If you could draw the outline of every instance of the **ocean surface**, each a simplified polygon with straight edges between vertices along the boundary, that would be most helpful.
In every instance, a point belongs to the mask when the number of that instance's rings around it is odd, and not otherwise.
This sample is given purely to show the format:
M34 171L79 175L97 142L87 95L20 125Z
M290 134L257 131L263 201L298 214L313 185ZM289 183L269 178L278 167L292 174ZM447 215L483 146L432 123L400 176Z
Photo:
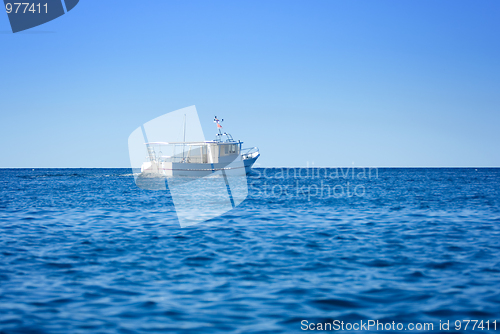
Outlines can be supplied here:
M303 333L303 324L331 323L336 320L352 324L374 320L383 323L433 323L434 329L426 332L439 332L439 323L450 320L450 333L471 332L472 323L464 332L464 319L483 321L484 329L475 328L474 332L487 332L486 321L490 323L490 332L500 333L500 169L478 168L310 169L258 169L248 177L249 197L239 206L222 216L191 227L180 228L169 192L141 190L135 184L131 169L0 169L0 333ZM462 321L460 330L455 330L456 320Z

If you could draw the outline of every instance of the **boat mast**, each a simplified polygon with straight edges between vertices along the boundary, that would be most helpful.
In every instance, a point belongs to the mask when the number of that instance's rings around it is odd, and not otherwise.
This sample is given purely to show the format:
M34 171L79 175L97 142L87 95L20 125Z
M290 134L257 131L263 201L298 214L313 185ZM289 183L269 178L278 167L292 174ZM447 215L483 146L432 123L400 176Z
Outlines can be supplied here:
M185 139L186 133L186 114L184 114L184 120L183 141L183 150L182 148L183 153L183 157L182 162L184 162L185 148L185 143L186 137Z

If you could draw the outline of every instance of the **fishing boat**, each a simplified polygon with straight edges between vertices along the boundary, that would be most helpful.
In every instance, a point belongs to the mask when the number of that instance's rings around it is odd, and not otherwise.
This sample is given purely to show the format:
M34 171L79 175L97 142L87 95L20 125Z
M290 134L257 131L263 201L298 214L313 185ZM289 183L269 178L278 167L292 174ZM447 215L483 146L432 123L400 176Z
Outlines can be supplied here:
M256 161L260 155L258 147L242 148L243 142L234 140L230 134L222 131L221 121L215 116L214 123L216 124L218 132L214 140L210 141L196 142L185 142L185 132L186 124L184 119L184 141L178 142L148 142L144 144L147 146L147 156L141 167L141 174L144 176L164 176L169 177L182 176L203 177L221 171L224 176L227 174L237 175L243 173L248 174Z

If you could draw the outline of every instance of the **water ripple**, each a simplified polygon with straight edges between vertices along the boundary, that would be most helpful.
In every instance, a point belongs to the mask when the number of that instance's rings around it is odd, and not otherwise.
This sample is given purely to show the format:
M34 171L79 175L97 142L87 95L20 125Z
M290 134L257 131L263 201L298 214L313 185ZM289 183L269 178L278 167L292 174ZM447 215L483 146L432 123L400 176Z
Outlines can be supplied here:
M251 177L249 196L242 205L208 223L184 229L179 228L171 199L163 192L147 192L136 187L128 169L58 169L16 170L2 169L0 181L0 333L216 333L220 332L251 333L300 333L300 321L317 322L375 320L416 322L464 319L495 320L500 301L500 169L379 169L378 178L367 180L348 179L350 186L364 186L365 196L329 198L312 197L314 190L299 191L304 185L345 185L345 179L319 179L303 180L271 178L281 170L266 170L267 179ZM289 195L269 192L275 185L288 186Z

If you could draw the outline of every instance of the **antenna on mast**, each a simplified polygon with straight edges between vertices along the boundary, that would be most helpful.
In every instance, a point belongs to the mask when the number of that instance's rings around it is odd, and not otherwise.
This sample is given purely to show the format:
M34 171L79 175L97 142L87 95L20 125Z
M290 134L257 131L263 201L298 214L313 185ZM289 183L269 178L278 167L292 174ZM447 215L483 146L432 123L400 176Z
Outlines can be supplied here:
M214 123L216 123L218 131L219 131L219 136L222 136L222 131L221 133L222 125L221 127L220 122L223 122L223 119L220 120L216 117L218 116L215 116L214 121Z

